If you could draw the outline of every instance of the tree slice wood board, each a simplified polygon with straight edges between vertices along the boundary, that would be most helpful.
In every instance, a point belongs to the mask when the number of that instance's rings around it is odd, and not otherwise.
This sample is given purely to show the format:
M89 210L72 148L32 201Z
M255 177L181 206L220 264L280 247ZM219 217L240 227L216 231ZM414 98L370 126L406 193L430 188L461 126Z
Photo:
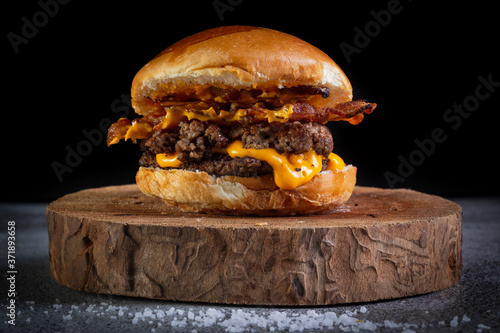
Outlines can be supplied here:
M462 268L462 212L460 206L442 198L410 190L357 187L348 203L327 214L287 217L222 216L184 213L167 207L161 200L143 195L135 184L85 190L67 195L49 204L47 210L49 241L50 272L53 279L66 287L91 292L169 300L249 305L320 305L383 300L433 292L452 286L458 282Z

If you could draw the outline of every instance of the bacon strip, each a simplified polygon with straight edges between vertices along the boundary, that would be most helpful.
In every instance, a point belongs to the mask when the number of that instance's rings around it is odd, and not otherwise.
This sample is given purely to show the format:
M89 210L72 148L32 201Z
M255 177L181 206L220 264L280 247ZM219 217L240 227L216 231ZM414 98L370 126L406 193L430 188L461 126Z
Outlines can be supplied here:
M293 105L293 112L289 119L284 119L284 121L293 121L312 122L324 124L330 121L336 121L343 120L348 121L352 124L357 124L363 120L364 113L369 114L378 106L374 103L368 103L362 100L357 100L339 104L332 108L330 107L316 108L306 103L297 103ZM165 114L165 110L159 110L141 118L136 119L131 123L127 118L121 118L108 129L107 142L108 146L116 143L125 138L129 128L136 123L145 123L153 127L161 122L162 118ZM247 109L247 116L241 118L240 123L249 124L267 121L265 116L269 110L257 106L253 106Z
M293 106L293 114L289 120L295 120L302 121L306 120L325 124L324 123L331 121L347 120L353 124L358 124L363 118L363 113L369 114L378 106L374 103L367 103L363 100L358 100L354 101L351 101L339 104L334 107L315 108L306 103L298 103Z

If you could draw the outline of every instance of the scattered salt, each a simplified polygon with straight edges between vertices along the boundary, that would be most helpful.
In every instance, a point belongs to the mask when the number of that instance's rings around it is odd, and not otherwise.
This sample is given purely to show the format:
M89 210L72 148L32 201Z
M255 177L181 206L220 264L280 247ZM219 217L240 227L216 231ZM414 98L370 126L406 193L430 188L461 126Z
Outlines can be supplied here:
M357 315L357 310L352 311L346 310L346 314L349 316L352 316Z
M265 331L274 332L278 331L303 332L332 330L347 332L357 332L376 331L383 327L387 329L395 329L405 333L411 333L421 329L441 326L455 328L470 322L471 318L464 314L454 316L450 322L444 321L423 324L401 323L388 319L381 322L373 322L366 319L363 315L369 312L367 306L361 306L344 310L342 313L320 309L297 309L293 311L276 309L234 308L204 307L168 307L157 305L149 307L129 308L125 306L114 305L110 302L101 302L96 304L87 304L83 303L70 305L70 309L59 303L52 304L52 313L57 312L61 313L63 321L82 320L78 316L84 315L84 319L87 324L96 318L108 318L112 320L124 320L135 325L142 323L147 325L152 332L157 331L161 327L167 325L173 328L195 332L218 329L227 332L250 332ZM481 332L492 329L483 324L478 324L475 332ZM33 312L35 301L26 301L27 307ZM43 311L48 317L51 311ZM32 318L27 318L26 322L30 322Z
M491 327L489 326L487 326L483 324L479 324L476 326L480 329L491 329Z
M187 322L185 318L181 320L177 320L177 319L172 320L171 325L173 327L185 327L187 324ZM176 316L175 318L177 318Z
M342 314L339 318L339 319L341 323L350 325L355 324L358 319L350 316L346 314Z
M145 317L149 317L155 319L156 317L157 316L153 314L152 310L148 307L147 306L144 310L143 315Z
M384 327L391 328L399 328L403 327L403 325L398 323L393 322L395 321L387 320L388 319L384 320Z
M374 323L370 322L372 321L367 320L359 324L359 328L366 330L373 331L377 330L378 325Z

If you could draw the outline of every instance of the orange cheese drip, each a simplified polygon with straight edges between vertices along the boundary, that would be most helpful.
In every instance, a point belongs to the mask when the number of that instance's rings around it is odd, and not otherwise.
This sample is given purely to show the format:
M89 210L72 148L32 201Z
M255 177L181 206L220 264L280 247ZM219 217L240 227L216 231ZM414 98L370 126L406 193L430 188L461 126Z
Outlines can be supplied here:
M283 189L294 189L299 186L308 182L322 169L322 156L317 154L312 150L303 154L292 154L288 155L280 154L273 148L257 149L249 149L243 148L243 144L239 139L229 145L227 148L228 155L233 158L238 157L250 157L269 163L273 169L275 181L276 185Z
M231 158L241 157L251 157L268 163L273 169L276 186L286 190L293 189L310 181L314 176L320 172L322 168L323 156L317 154L312 150L306 153L300 154L279 154L274 148L254 149L248 149L243 147L242 141L238 140L230 144L225 148L217 148L217 153L227 153ZM177 153L167 154L156 154L156 159L160 167L166 168L169 167L175 168L179 167L182 163L177 157ZM336 154L330 152L327 170L333 171L342 170L345 166L344 161Z
M162 153L156 155L156 159L159 166L163 168L171 167L175 168L179 167L182 163L181 161L177 159L178 156L177 153L168 154Z

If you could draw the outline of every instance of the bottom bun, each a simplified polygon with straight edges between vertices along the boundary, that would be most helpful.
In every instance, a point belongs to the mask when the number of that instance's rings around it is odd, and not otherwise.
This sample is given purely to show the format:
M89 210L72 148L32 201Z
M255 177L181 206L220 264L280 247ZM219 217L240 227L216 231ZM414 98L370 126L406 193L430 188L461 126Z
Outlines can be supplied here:
M268 216L301 215L326 212L347 201L353 192L356 181L356 167L349 165L340 171L325 171L318 174L310 181L292 190L284 190L276 186L272 175L256 177L212 176L204 172L196 172L177 169L166 170L159 168L150 168L140 167L136 177L137 184L143 193L152 196L161 198L167 205L175 207L187 212L233 215L251 215Z

